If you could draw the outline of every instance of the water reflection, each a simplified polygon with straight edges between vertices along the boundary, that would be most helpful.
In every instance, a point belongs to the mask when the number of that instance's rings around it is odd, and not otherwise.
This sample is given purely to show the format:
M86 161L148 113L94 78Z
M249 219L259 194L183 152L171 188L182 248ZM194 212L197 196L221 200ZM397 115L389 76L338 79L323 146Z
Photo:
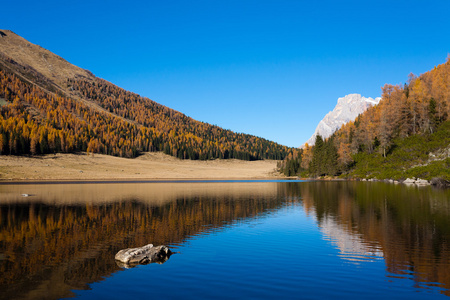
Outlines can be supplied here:
M450 191L400 186L382 183L326 182L279 183L273 182L246 182L240 183L66 184L50 185L0 185L0 280L1 299L23 298L32 299L70 297L72 290L87 289L87 283L99 281L119 270L114 260L114 255L118 250L152 243L156 245L164 244L176 247L191 237L240 221L261 216L292 203L301 203L303 210L316 219L325 239L338 249L340 258L351 263L384 259L388 278L405 278L414 282L417 288L441 288L447 296L450 285L450 204ZM33 196L23 198L21 194L29 194Z
M221 197L226 195L240 198L255 194L260 196L265 195L272 196L276 194L277 187L277 183L273 182L237 182L234 184L226 184L222 182L180 182L176 183L164 182L153 182L151 183L110 183L100 184L96 183L78 184L42 184L0 185L0 200L4 203L17 203L40 202L60 205L67 204L71 205L75 204L79 204L83 205L88 204L99 204L123 201L135 199L151 205L162 205L173 201L179 198L187 198L207 196L214 197L216 196ZM23 197L24 194L30 195L30 197Z
M450 280L450 190L437 190L430 187L417 187L380 183L332 182L316 182L301 185L301 193L305 210L310 211L315 214L319 225L326 236L338 247L343 258L348 260L373 259L384 258L387 272L392 276L412 279L418 288L438 285L445 288L445 294L449 296Z
M353 231L349 230L340 223L331 217L327 217L320 223L320 228L324 235L324 238L329 241L338 248L340 253L339 256L345 260L357 264L361 262L381 259L383 255L382 247L374 242L367 242L364 238L364 236Z
M71 296L70 290L87 288L86 283L98 281L119 269L114 260L115 253L122 249L150 243L175 245L182 242L189 236L196 235L239 219L250 218L269 210L278 208L283 202L282 197L277 197L277 183L216 184L156 183L155 184L83 185L51 185L1 186L0 243L0 290L4 291L0 295L4 299L11 299L20 295L29 299L56 298ZM36 196L22 198L23 190Z

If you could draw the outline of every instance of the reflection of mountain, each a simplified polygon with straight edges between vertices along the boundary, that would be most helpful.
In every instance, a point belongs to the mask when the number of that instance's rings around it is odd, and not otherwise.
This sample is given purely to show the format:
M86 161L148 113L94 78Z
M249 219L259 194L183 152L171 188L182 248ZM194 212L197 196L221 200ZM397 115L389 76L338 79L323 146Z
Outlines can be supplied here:
M175 245L190 236L221 227L237 220L254 217L259 214L278 208L283 205L284 197L276 197L278 184L274 183L251 183L242 189L239 184L223 185L194 183L196 184L155 184L141 185L142 191L137 190L135 185L107 185L111 191L112 202L102 201L96 202L90 197L84 202L76 197L75 190L79 188L82 196L86 193L86 189L95 195L95 186L77 185L52 189L51 193L28 198L28 203L17 203L9 199L6 204L2 201L0 205L0 285L0 299L24 298L29 299L54 299L70 296L72 289L86 289L86 283L98 281L119 269L114 260L114 255L118 250L150 243ZM37 195L44 192L48 186L25 186L26 189ZM1 186L2 191L9 197L20 187ZM71 204L63 200L66 196L77 202ZM66 194L68 189L75 193L71 195ZM128 192L135 198L125 197ZM103 192L105 184L98 187ZM114 191L118 193L117 197L113 196ZM58 203L58 198L62 200L63 204Z
M330 217L326 217L321 223L320 228L325 235L325 239L330 241L339 249L341 258L353 262L357 262L378 259L383 257L383 252L376 245L372 245L364 241L364 237L356 233L350 231L344 230L339 222Z
M345 258L357 257L357 258L383 255L388 272L407 278L413 277L414 281L423 286L432 285L437 282L442 283L445 289L450 290L450 208L450 190L433 190L429 187L420 189L382 183L366 184L358 182L314 182L301 185L301 196L305 210L316 215L319 225L325 234L339 249ZM446 291L446 295L450 296L450 292Z
M207 184L200 182L179 182L175 184L168 182L160 182L138 183L129 182L121 184L114 183L98 184L42 184L8 185L0 185L0 200L4 203L10 202L15 203L37 201L48 204L79 204L83 205L88 204L96 205L114 202L118 202L130 199L139 199L139 201L151 205L162 205L172 202L178 198L200 196L228 196L235 195L240 198L252 195L256 195L261 196L275 193L277 189L277 183L248 182L244 184L225 184L218 182L208 182ZM29 194L33 197L23 197L22 194Z
M342 258L360 261L383 256L387 273L415 280L414 284L423 286L435 282L442 283L442 288L448 290L450 286L450 190L435 191L428 187L420 189L381 183L343 182L289 182L285 183L256 183L234 184L212 183L178 183L96 185L92 185L30 186L12 186L0 185L0 281L0 299L23 298L27 299L58 298L70 296L70 290L87 288L86 283L96 282L119 270L114 260L114 255L118 250L152 243L157 245L166 244L175 248L189 237L209 232L230 223L255 217L282 207L287 203L302 203L304 211L315 218L324 235L339 249ZM22 192L36 195L25 199L21 197Z

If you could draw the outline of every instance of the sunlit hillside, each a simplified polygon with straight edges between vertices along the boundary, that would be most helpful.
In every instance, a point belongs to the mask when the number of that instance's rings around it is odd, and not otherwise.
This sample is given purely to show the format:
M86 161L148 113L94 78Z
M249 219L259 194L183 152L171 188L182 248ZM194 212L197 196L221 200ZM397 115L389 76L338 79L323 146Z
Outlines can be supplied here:
M91 73L75 66L49 51L29 42L10 31L4 30L0 42L0 153L20 155L26 154L67 153L82 151L125 157L137 157L141 152L160 151L182 159L196 159L235 158L243 160L284 159L289 148L265 139L242 133L237 133L209 124L195 120L179 112L116 86L95 76Z
M446 62L419 76L409 75L407 84L402 86L386 84L382 89L382 99L378 105L369 109L355 120L344 125L327 140L318 137L315 146L293 151L280 166L281 171L288 175L302 174L305 176L348 175L359 178L404 178L411 176L429 179L436 176L450 179L449 165L450 149L450 56Z

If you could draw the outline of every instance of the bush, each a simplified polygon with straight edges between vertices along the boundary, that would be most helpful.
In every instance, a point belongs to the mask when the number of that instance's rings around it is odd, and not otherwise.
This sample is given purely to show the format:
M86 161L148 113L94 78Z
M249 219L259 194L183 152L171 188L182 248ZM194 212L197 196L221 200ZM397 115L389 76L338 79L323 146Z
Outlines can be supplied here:
M410 177L420 178L430 180L433 178L440 178L443 180L450 180L450 158L432 161L430 161L429 153L436 153L442 150L447 150L450 144L450 120L441 124L433 134L421 135L415 135L402 139L398 139L394 140L394 146L392 152L385 158L376 151L371 154L361 152L353 156L354 163L353 167L348 173L351 177L360 178L398 179Z

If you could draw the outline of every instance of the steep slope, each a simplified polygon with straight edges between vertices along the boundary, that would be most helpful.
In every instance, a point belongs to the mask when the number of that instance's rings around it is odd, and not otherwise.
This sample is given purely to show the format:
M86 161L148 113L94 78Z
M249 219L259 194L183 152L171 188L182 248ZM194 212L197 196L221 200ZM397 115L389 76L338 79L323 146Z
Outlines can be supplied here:
M355 120L357 116L367 110L368 108L378 104L381 99L380 97L374 98L376 99L363 97L359 94L350 94L338 99L337 104L334 109L327 114L319 123L314 133L311 137L305 144L314 145L317 135L321 135L324 139L329 137L344 124Z
M78 77L93 78L93 74L88 71L71 64L62 58L47 50L37 45L31 43L9 30L0 30L4 33L0 38L0 50L2 54L13 59L19 65L33 67L36 71L40 73L57 84L61 84L65 82L67 78L74 78Z
M91 73L73 65L51 52L29 42L9 30L0 30L0 103L1 107L0 126L0 154L39 154L43 153L85 151L127 157L134 157L144 151L161 151L180 158L198 159L235 158L247 160L264 159L283 159L289 148L264 139L246 134L236 133L205 123L194 120L181 113L159 104L149 99L124 90L102 79L96 77Z

